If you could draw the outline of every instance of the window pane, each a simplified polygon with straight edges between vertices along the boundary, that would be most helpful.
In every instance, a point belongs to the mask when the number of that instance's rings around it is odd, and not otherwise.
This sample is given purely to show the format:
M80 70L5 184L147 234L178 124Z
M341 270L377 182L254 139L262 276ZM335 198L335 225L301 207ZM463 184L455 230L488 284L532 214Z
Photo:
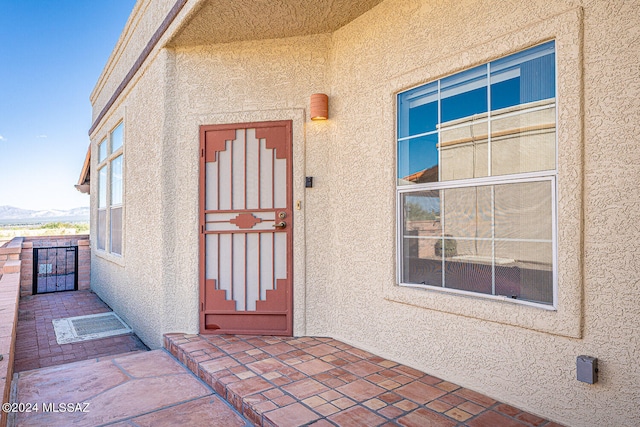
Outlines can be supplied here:
M491 186L481 186L477 187L468 187L444 190L444 214L445 222L444 231L445 236L449 236L455 239L450 243L455 246L457 238L471 239L486 238L491 238L492 234L491 223L492 225L491 210ZM480 255L484 256L492 254L469 252L474 245L474 242L468 243L459 242L457 246L470 246L469 250L465 250L465 254Z
M98 236L97 245L98 249L104 250L106 246L105 247L106 239L106 209L99 209L98 212Z
M489 240L479 240L475 239L465 240L450 238L444 238L445 252L445 287L449 288L481 293L488 294L492 294L492 242Z
M490 63L491 81L491 111L555 97L555 45L552 41Z
M532 111L524 109L514 115L502 118L498 115L492 122L492 175L498 175L529 172L555 169L556 148L556 125L555 121L556 113L555 106L540 110ZM554 105L543 101L534 106ZM518 111L513 108L509 111Z
M463 127L456 127L452 129L443 127L441 134L439 147L441 151L441 181L482 177L488 176L488 125L486 121L480 122L474 122L468 119Z
M110 225L111 225L110 236L110 246L111 244L110 252L117 254L122 254L122 207L111 208Z
M407 194L402 196L402 202L404 215L403 234L403 273L402 282L438 286L442 285L442 254L436 251L437 247L442 240L442 228L440 220L440 208L441 204L440 191L424 191Z
M500 239L523 239L552 241L552 203L551 199L552 181L541 181L539 182L532 182L497 185L495 187L495 238Z
M424 284L553 304L553 197L555 191L553 179L497 185L486 179L481 181L482 185L432 190L430 183L536 172L555 171L556 161L555 44L550 42L422 86L398 95L398 185L421 184L422 191L400 194L402 207L401 249L403 253L401 271L403 283Z
M438 104L437 81L403 93L398 96L398 137L401 138L420 134L436 130L438 119Z
M105 166L99 170L98 181L98 208L102 208L106 207L107 193L107 167Z
M504 241L496 241L495 245L496 259L505 261L500 264L496 263L495 272L496 294L514 297L518 299L549 304L553 304L553 258L552 243Z
M445 260L445 287L483 293L492 294L492 244L490 239L492 235L491 200L492 195L491 186L481 186L477 187L468 187L444 190L444 209L445 239L443 240Z
M437 143L438 139L437 134L433 134L427 136L400 141L398 143L398 185L412 184L438 181L438 154Z
M486 113L488 108L487 91L487 66L483 65L454 75L441 80L441 124L451 125L449 121L470 117L475 114Z
M124 156L120 155L111 162L111 205L118 205L122 204L122 162Z
M123 124L121 123L112 131L111 136L111 153L112 153L119 149L123 144Z
M99 154L98 159L98 163L99 163L105 160L107 156L107 146L106 139L99 144L99 148L98 150Z

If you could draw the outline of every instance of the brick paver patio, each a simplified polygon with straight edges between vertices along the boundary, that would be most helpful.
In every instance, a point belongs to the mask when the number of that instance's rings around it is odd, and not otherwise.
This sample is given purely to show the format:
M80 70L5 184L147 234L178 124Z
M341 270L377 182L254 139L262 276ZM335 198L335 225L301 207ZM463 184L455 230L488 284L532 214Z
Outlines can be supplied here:
M296 338L246 336L166 334L165 347L175 356L257 426L280 427L308 425L317 426L403 426L540 427L555 427L559 425L454 384L329 338L300 337Z
M289 338L264 336L194 335L178 333L165 335L165 348L255 425L269 427L308 426L388 426L555 427L559 425L467 389L330 338L312 337ZM21 297L16 345L15 370L18 374L18 397L25 401L34 396L56 402L65 397L90 401L93 413L70 418L44 414L37 417L21 416L16 420L19 426L42 422L48 425L64 425L68 422L76 422L80 425L100 425L120 421L119 425L172 425L184 419L215 426L233 424L243 425L245 421L232 413L213 394L194 383L185 389L182 385L191 384L187 377L172 386L179 369L160 351L119 355L148 349L134 334L62 345L57 344L51 320L110 311L109 307L89 290ZM29 371L52 365L63 366Z
M133 334L118 336L62 345L57 343L52 321L56 319L109 312L110 308L92 291L79 291L63 292L20 297L15 353L14 371L19 372L48 366L59 365L99 357L135 351L145 351L149 349Z

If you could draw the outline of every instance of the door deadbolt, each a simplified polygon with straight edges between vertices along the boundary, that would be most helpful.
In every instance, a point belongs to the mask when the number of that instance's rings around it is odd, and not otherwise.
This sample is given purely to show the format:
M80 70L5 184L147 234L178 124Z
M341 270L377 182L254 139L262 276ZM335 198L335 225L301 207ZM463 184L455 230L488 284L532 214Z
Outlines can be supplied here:
M286 212L280 212L278 215L280 219L282 219L286 218Z

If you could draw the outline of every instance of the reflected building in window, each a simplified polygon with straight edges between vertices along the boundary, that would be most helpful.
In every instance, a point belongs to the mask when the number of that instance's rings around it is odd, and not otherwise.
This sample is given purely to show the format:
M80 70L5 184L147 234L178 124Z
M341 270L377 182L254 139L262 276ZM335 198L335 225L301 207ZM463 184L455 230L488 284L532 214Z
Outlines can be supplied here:
M398 123L398 188L402 210L402 258L401 283L426 285L508 297L546 304L553 304L554 226L554 208L556 165L556 120L554 43L550 42L399 94Z

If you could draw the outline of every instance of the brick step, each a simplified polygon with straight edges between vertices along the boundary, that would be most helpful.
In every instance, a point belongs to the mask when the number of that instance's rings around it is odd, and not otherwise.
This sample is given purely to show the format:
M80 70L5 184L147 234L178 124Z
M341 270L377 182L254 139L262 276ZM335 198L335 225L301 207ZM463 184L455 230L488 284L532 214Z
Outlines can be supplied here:
M368 425L421 425L456 426L461 423L472 426L495 425L553 427L557 424L500 402L481 394L370 353L331 338L311 337L288 338L284 337L215 335L194 335L176 333L163 336L166 349L255 425L262 427L310 425L315 426Z

